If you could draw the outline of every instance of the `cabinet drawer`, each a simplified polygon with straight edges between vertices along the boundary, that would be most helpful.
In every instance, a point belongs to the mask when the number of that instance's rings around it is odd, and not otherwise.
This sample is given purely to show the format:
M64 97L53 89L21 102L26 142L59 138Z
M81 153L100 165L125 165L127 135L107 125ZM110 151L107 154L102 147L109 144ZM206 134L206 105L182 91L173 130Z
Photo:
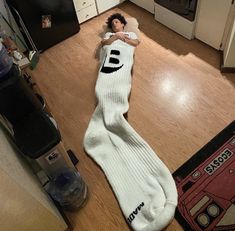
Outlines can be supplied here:
M96 0L97 7L98 11L99 14L105 11L110 9L115 6L123 2L125 0Z
M75 7L76 11L77 11L81 10L91 5L95 4L95 0L73 0L74 2Z
M80 23L81 23L97 15L96 5L94 4L92 5L91 5L78 11L77 12L78 18Z

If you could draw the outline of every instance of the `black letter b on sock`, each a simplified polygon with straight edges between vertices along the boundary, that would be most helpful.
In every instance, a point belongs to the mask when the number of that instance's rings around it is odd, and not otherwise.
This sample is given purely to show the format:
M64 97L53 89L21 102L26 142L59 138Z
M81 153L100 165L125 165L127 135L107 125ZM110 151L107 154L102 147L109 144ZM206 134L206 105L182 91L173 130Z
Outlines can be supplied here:
M109 61L108 61L108 66L105 66L106 58L107 60L107 54L106 56L101 69L100 72L107 73L112 73L119 70L119 69L123 67L124 64L121 65L116 67L110 66L109 65L110 64L118 64L120 63L120 59L119 61L118 56L120 55L120 51L118 50L111 50L110 53ZM116 56L114 57L111 56Z

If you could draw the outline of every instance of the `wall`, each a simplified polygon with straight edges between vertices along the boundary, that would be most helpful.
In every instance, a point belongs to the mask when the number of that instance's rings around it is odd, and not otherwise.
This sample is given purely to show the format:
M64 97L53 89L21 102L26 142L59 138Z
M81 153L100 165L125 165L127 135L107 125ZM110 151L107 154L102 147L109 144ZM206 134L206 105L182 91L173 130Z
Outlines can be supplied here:
M24 41L23 37L20 32L18 27L12 15L10 13L10 17L9 19L8 14L4 4L5 0L0 0L0 11L2 15L6 18L8 22L12 23L13 28L16 32L19 37ZM8 35L12 36L13 39L15 39L15 38L12 31L9 27L5 22L1 16L0 19L0 23L1 27L5 30ZM24 52L26 49L19 39L16 38L16 42L18 47L19 47L22 52Z
M38 231L42 230L55 231L62 231L66 230L67 226L51 200L49 198L40 184L37 178L33 175L31 170L22 157L16 150L7 137L3 129L0 124L0 176L1 180L0 195L1 206L0 217L1 230L5 230L12 231L16 230L21 231L27 231L31 230Z

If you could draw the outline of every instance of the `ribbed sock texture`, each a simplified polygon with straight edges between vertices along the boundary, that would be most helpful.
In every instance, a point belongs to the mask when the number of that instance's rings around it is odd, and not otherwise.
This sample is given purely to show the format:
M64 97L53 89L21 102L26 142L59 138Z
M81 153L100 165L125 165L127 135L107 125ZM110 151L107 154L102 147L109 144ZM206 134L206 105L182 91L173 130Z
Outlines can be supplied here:
M175 208L177 204L177 192L174 181L168 169L158 157L147 143L140 137L124 118L123 114L129 110L128 98L131 88L131 71L133 60L134 47L131 46L119 40L110 45L103 48L103 53L102 62L96 85L96 96L98 100L98 104L92 117L85 135L84 142L84 146L86 151L98 164L104 172L114 192L125 217L130 226L136 231L154 231L161 230L168 225L174 216ZM112 58L120 60L113 64ZM102 67L107 69L103 72Z

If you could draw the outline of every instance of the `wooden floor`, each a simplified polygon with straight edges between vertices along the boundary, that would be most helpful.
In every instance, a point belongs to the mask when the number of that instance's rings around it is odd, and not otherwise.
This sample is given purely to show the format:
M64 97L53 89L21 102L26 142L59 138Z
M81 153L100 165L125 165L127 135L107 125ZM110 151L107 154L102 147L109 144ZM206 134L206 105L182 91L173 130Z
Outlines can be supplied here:
M150 145L171 171L172 173L235 118L235 74L221 74L219 70L220 57L217 51L197 40L190 41L177 34L156 22L151 14L131 3L125 3L120 6L109 11L81 25L81 32L44 52L37 67L32 73L42 91L53 114L59 125L63 138L66 147L72 149L76 154L80 161L77 166L89 187L90 197L85 207L76 213L66 213L77 231L129 231L130 229L125 222L114 195L101 169L85 153L83 149L83 137L95 107L95 101L94 90L98 68L97 51L103 30L103 26L108 16L114 12L120 12L127 17L136 17L139 21L141 33L141 43L136 50L130 106L128 121L133 127ZM175 219L166 231L182 230Z

